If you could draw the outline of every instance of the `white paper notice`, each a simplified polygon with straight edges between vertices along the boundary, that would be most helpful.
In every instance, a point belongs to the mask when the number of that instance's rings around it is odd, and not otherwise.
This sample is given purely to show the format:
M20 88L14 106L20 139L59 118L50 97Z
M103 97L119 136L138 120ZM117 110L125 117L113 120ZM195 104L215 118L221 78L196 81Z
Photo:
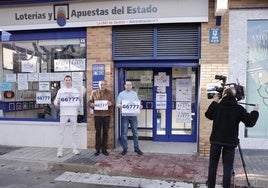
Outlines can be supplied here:
M36 104L51 104L51 92L37 92L36 95Z
M62 71L69 71L70 69L69 70L70 63L70 59L55 59L54 62L54 70L55 72Z
M19 73L18 76L18 90L28 90L28 85L27 74L25 73Z
M28 81L32 82L39 81L39 74L37 73L28 73Z
M191 102L177 102L176 105L176 122L179 123L190 123L191 121Z
M140 113L140 101L136 101L122 100L122 113L127 114L136 114Z
M156 109L166 109L167 107L167 94L165 93L157 93L156 96Z
M87 68L86 67L85 59L70 59L70 71L83 71Z
M192 85L191 78L186 78L184 79L176 79L176 101L191 101L192 93Z
M94 102L94 110L108 110L108 100L97 100L95 101Z
M48 73L39 73L39 81L50 81L50 74Z
M69 93L62 93L60 97L60 102L61 100L60 105L63 106L80 106L79 93L71 93L67 92Z
M6 82L16 82L16 74L6 74Z
M50 89L50 82L39 82L39 91L49 91Z

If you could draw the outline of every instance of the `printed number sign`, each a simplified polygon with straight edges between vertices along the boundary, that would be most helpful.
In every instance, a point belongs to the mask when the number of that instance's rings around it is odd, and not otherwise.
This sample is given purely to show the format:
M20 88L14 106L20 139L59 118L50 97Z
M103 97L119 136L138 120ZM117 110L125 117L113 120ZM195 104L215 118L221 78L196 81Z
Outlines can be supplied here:
M136 114L140 113L140 101L134 101L122 100L122 113L127 114Z
M60 97L60 105L63 106L79 106L80 104L79 98L79 94L77 93L62 93Z
M95 101L94 102L94 110L108 110L108 100L97 100Z
M36 104L51 104L51 93L49 92L37 92L36 95Z

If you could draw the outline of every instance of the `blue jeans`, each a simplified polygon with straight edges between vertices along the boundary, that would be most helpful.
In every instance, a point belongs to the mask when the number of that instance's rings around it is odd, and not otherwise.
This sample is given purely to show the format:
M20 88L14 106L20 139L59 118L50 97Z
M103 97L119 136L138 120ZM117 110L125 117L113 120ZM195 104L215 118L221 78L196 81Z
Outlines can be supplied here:
M222 146L220 145L215 144L211 144L210 151L209 167L208 178L207 185L208 183L208 188L215 188L217 170L219 159L222 152L223 173L223 188L230 188L232 172L233 170L233 165L235 153L235 147Z
M123 150L127 150L128 148L128 141L127 139L128 127L130 124L132 132L133 136L134 145L134 149L139 149L138 139L137 126L138 125L137 118L136 116L122 116L121 121L121 143Z

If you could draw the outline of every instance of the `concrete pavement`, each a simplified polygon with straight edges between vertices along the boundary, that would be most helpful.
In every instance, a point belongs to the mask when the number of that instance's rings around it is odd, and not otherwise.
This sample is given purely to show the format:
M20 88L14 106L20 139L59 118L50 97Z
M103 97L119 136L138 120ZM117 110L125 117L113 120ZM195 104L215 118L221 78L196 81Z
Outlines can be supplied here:
M207 177L208 162L208 158L192 154L151 153L144 151L144 155L140 156L129 149L127 155L123 156L120 153L120 149L109 151L110 155L106 156L102 155L94 156L94 150L80 150L80 155L74 155L71 149L65 149L62 158L56 158L56 148L29 147L13 148L2 146L0 146L0 165L9 163L9 164L25 166L36 168L49 169L59 169L72 172L80 172L113 176L126 176L136 178L142 178L153 179L177 182L182 184L187 183L191 183L195 187L203 187ZM268 187L268 150L243 150L243 154L246 165L247 172L251 186L255 188L260 187ZM235 176L234 181L238 188L247 185L247 183L243 167L239 153L237 153L234 164ZM218 176L217 180L220 185L222 175L222 167L220 164L218 171Z

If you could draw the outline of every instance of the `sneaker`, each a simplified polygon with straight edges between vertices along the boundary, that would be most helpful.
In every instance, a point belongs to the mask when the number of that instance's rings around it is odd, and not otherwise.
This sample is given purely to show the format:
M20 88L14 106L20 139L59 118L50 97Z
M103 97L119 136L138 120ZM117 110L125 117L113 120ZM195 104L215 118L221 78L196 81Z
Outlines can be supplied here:
M97 150L94 154L96 156L98 156L100 153L101 152Z
M143 152L138 148L137 147L134 151L139 155L143 155Z
M121 153L122 155L126 155L127 154L127 150L123 150Z
M76 155L79 155L80 154L78 150L77 149L73 149L73 153Z
M59 158L62 157L63 153L62 155L62 151L58 151L57 154L58 159Z
M106 151L108 150L102 150L102 153L106 156L108 156L110 154Z

